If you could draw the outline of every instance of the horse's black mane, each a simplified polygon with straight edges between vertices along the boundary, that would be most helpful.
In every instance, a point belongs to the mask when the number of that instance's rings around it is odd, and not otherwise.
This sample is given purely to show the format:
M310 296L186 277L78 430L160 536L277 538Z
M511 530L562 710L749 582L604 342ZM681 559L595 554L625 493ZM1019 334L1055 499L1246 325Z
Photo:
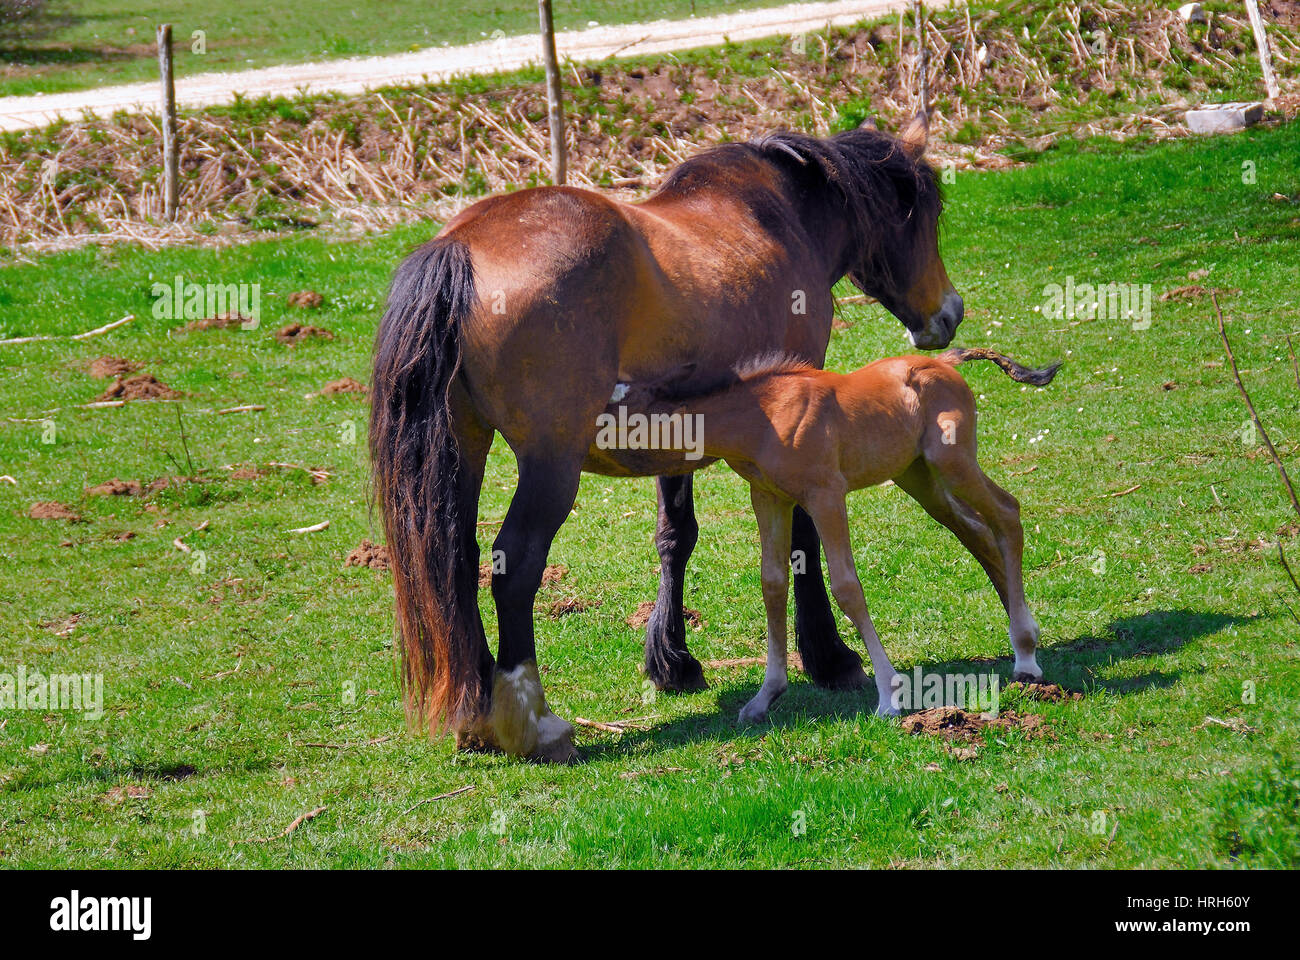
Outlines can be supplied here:
M884 245L897 243L897 233L917 224L934 224L942 209L942 193L933 167L904 148L902 141L889 134L865 127L820 138L792 131L777 131L745 143L723 144L696 155L673 169L658 192L689 191L705 186L714 178L710 175L737 169L756 158L772 164L785 171L798 186L824 195L829 188L867 261L862 266L887 276L891 272Z

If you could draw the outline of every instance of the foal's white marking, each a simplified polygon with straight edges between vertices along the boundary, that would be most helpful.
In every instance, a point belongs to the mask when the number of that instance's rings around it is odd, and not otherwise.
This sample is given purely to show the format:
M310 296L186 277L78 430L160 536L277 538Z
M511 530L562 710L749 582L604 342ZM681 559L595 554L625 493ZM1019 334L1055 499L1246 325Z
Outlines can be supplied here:
M616 403L622 400L628 395L630 387L627 383L617 383L614 388L609 403Z

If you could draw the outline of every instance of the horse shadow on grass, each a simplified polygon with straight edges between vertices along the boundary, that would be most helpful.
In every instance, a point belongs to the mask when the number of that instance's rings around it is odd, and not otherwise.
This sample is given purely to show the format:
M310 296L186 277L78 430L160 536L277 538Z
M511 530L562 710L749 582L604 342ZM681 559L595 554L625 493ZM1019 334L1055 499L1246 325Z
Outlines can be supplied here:
M1067 690L1088 693L1107 691L1122 695L1170 687L1179 681L1182 672L1154 669L1111 679L1103 676L1121 664L1177 651L1189 642L1259 618L1181 609L1156 610L1111 621L1099 635L1091 634L1060 642L1043 644L1039 652L1045 682L1058 684ZM645 730L628 730L616 740L583 743L581 750L585 760L624 759L628 756L706 740L727 741L741 732L789 728L814 719L842 719L874 712L878 698L873 684L863 691L835 692L818 689L801 674L792 673L790 687L772 709L766 722L753 727L741 727L737 718L740 708L759 691L760 682L728 687L718 695L716 714L684 716ZM927 674L998 674L1002 687L1009 683L1014 663L1010 654L1002 657L956 659L932 663L898 664L900 672L908 673L917 665Z

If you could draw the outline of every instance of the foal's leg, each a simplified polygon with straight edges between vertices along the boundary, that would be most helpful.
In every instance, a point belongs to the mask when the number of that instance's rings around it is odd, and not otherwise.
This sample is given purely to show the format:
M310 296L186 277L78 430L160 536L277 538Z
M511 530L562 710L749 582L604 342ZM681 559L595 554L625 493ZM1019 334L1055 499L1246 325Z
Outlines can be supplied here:
M686 645L683 605L683 584L686 565L697 541L698 525L694 516L692 477L688 475L657 478L658 522L656 532L656 546L662 564L657 598L646 628L645 651L645 671L658 689L686 692L707 689L700 662L691 655Z
M896 716L900 712L893 697L901 679L887 655L871 620L853 558L847 514L843 494L826 492L808 504L808 510L821 535L826 552L832 592L838 605L860 631L872 663L878 694L877 714L881 716Z
M1022 558L1024 537L1018 500L986 476L969 450L949 447L950 453L940 454L935 464L941 484L976 511L986 521L998 548L1005 572L1005 603L1009 619L1009 634L1015 657L1013 680L1037 681L1044 675L1036 660L1036 651L1041 630L1026 605L1023 583Z
M751 486L751 500L759 528L761 543L761 574L763 598L766 614L768 647L764 682L759 692L739 712L740 723L759 723L766 719L768 708L787 690L787 604L789 588L792 502Z
M982 518L961 501L955 499L938 483L924 459L918 459L903 473L894 478L895 483L918 502L930 516L953 532L973 556L979 561L993 584L1005 608L1007 603L1006 574L1001 554L992 532Z
M846 690L864 688L867 682L860 655L845 644L838 634L836 616L826 592L821 565L821 545L817 530L808 514L797 505L792 515L792 548L794 556L801 561L794 569L795 627L796 641L806 674L816 685L828 689Z
M551 712L545 702L536 661L533 608L552 540L572 507L579 483L581 458L553 461L534 456L519 456L519 483L494 547L494 556L500 556L503 570L492 577L492 592L497 608L500 638L491 719L498 745L509 754L556 762L570 762L578 757L572 743L573 727Z

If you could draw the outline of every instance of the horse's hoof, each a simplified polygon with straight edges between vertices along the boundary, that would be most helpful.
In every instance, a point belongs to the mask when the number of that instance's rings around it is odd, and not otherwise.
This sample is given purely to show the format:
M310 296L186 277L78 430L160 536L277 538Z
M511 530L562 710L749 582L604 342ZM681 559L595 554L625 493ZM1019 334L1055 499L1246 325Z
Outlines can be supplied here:
M704 677L702 667L699 661L688 653L685 657L672 661L662 670L647 668L647 674L659 691L685 693L701 692L708 689L708 684Z
M538 720L538 736L537 745L529 755L529 759L539 762L561 764L571 764L579 762L580 756L573 742L574 727L549 711Z
M863 667L859 664L850 666L831 676L815 680L815 684L824 689L836 691L851 691L863 689L870 685L868 677Z
M739 712L738 720L741 725L753 725L760 724L766 721L768 716L768 711L766 707L757 704L753 701L749 701Z
M1033 683L1037 683L1042 681L1044 675L1040 668L1036 671L1018 670L1012 673L1012 682Z
M887 719L899 717L902 713L899 709L887 704L880 704L875 711L875 716Z

